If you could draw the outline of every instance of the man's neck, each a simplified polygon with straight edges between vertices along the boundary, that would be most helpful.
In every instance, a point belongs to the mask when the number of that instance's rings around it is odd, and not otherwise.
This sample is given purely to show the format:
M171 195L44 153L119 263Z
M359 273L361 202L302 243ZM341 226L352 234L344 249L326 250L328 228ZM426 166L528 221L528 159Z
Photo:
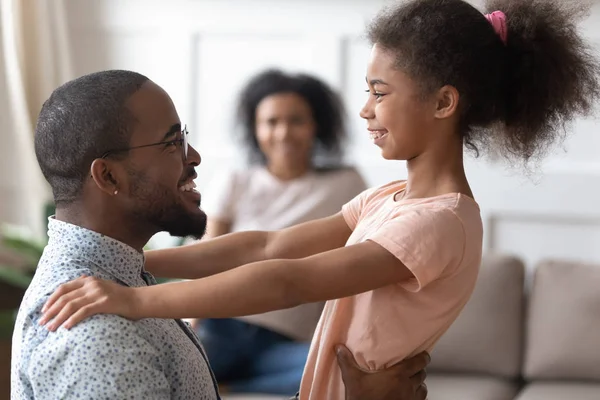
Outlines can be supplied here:
M107 215L101 212L92 213L82 210L77 207L66 207L64 208L57 208L55 218L60 221L66 222L101 234L119 241L141 252L146 244L154 233L144 233L148 231L141 226L132 226L136 224L126 222L126 218L114 215Z

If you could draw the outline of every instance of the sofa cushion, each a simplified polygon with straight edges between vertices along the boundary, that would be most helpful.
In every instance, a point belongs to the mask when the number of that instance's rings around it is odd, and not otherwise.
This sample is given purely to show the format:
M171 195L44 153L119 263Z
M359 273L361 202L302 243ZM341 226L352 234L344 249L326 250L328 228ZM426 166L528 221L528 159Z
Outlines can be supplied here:
M527 343L524 370L524 374L528 380L549 379L597 380L600 384L600 266L554 261L540 264L535 272L532 289L527 324ZM596 398L600 400L600 391Z
M553 382L551 383L534 383L527 386L519 395L515 400L563 400L567 399L580 400L596 400L600 399L600 384L586 383L567 383Z
M425 380L428 388L428 400L513 400L518 391L518 387L517 383L506 379L492 377L471 375L443 375L430 373Z
M487 255L483 259L481 268L473 295L458 318L440 340L432 352L430 371L458 373L480 373L512 378L517 377L520 373L522 358L524 295L524 264L514 257L494 255Z

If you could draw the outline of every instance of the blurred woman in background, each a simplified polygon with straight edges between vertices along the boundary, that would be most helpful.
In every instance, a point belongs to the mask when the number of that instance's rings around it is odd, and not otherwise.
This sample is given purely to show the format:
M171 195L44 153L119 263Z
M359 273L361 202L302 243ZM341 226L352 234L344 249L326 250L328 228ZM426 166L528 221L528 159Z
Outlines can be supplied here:
M204 191L203 208L209 217L207 236L214 237L232 232L254 230L278 230L307 221L335 214L345 204L366 188L364 180L355 168L342 166L344 144L347 137L343 104L340 98L327 84L312 76L302 74L292 75L276 70L268 70L254 77L241 92L238 105L237 122L241 126L250 166L245 169L218 176L211 187ZM292 395L298 390L311 339L323 308L323 302L274 312L235 319L205 319L196 325L217 380L224 383L225 391Z

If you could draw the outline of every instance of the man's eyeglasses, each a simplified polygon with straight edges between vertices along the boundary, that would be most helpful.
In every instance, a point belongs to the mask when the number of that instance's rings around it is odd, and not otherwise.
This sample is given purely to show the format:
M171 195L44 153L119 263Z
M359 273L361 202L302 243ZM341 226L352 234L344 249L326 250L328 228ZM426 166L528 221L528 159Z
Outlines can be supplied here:
M100 158L106 158L112 154L120 152L129 151L135 149L163 145L173 145L175 146L180 145L182 150L182 156L184 161L188 160L187 159L188 149L188 141L187 137L188 133L187 127L185 124L184 127L179 133L180 137L172 140L143 145L117 149L110 150L104 153ZM172 130L166 134L168 135L172 133Z

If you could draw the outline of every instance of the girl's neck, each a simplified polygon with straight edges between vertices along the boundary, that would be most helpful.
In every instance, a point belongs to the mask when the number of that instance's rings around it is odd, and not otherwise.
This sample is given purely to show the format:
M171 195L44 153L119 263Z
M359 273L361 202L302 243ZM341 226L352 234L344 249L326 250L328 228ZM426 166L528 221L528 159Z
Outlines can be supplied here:
M464 194L473 197L472 193L467 180L464 168L463 159L463 146L461 142L448 146L440 146L425 152L407 162L408 176L404 198L418 198L431 197L455 192Z

